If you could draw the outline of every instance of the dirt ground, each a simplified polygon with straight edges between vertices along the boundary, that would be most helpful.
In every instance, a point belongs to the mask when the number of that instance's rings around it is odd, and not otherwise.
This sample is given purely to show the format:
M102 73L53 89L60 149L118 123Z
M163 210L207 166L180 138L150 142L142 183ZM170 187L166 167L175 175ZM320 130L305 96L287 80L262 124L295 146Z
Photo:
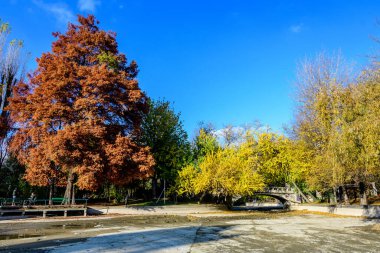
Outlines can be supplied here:
M313 214L305 212L295 211L287 212L281 211L264 212L226 212L193 214L185 216L169 215L120 215L94 216L86 218L74 217L51 219L42 219L4 220L0 221L0 252L150 252L380 252L380 220L365 220L358 218Z

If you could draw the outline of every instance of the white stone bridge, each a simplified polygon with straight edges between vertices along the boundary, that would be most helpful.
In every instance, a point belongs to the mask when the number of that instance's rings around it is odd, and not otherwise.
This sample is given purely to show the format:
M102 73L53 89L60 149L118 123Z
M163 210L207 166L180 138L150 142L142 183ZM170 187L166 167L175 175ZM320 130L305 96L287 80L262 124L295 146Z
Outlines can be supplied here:
M277 199L284 205L289 205L292 203L301 203L301 198L299 197L304 197L302 193L300 193L298 189L295 189L291 187L268 187L270 188L265 188L261 191L258 191L253 194L255 195L268 196Z

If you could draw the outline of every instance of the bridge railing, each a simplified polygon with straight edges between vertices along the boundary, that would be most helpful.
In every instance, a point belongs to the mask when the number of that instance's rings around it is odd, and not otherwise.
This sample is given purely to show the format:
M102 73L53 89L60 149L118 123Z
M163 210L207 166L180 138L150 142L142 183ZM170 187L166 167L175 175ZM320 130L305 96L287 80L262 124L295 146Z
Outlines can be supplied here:
M258 192L273 193L287 193L291 194L295 193L294 189L293 189L290 187L269 187L265 188L261 191Z

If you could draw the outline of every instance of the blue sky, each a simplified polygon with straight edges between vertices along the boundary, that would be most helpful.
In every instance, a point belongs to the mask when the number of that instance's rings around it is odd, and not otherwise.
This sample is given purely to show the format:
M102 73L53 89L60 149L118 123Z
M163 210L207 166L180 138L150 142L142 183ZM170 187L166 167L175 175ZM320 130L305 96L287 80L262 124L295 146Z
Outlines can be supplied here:
M67 22L76 20L76 14L94 14L99 20L101 29L116 31L120 50L130 59L136 60L140 68L139 81L142 88L153 98L164 98L174 103L175 110L180 113L186 129L191 137L200 121L211 122L219 129L228 124L237 125L250 124L257 120L277 131L281 131L282 125L290 123L293 117L293 86L297 64L306 57L311 57L322 51L329 52L340 51L349 60L355 62L360 66L368 61L366 56L374 52L377 46L369 37L379 35L380 27L377 23L379 18L380 2L367 0L355 1L304 1L238 0L232 1L216 0L169 1L137 0L133 1L111 0L83 0L59 1L37 0L0 0L0 18L12 25L12 38L24 39L26 50L31 52L32 56L28 66L31 71L35 66L35 58L51 48L52 31L65 31Z

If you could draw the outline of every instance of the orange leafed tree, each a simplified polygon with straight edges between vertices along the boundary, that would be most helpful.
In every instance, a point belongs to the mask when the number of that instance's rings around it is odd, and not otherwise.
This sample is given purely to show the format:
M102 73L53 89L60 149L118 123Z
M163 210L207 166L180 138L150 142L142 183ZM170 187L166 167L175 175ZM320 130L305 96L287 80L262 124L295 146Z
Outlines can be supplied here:
M65 199L73 198L73 184L82 189L95 190L106 181L116 184L125 184L133 180L151 176L154 161L148 147L141 147L136 143L140 133L141 117L148 109L146 97L139 87L136 79L137 65L133 60L129 65L125 56L119 52L114 33L100 30L94 16L83 17L78 15L79 25L69 24L66 34L53 33L57 39L52 45L52 52L44 53L37 61L38 67L29 77L28 82L21 82L14 88L14 96L10 100L9 108L14 126L19 128L11 142L10 149L27 168L25 177L32 185L47 186L54 180L58 183L66 182Z

